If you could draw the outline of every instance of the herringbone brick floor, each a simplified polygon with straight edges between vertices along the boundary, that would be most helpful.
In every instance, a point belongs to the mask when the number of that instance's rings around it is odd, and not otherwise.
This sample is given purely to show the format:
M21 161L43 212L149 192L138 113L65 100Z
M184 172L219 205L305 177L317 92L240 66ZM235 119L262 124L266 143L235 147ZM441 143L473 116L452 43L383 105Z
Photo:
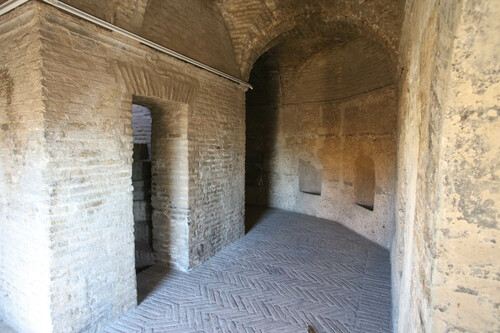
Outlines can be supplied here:
M391 332L390 264L388 251L336 223L308 216L273 209L257 210L250 208L246 214L250 216L260 216L257 223L245 237L229 246L198 268L188 273L169 271L155 266L138 275L139 306L123 316L108 328L107 332L275 332L292 333L307 332L310 325L317 332Z

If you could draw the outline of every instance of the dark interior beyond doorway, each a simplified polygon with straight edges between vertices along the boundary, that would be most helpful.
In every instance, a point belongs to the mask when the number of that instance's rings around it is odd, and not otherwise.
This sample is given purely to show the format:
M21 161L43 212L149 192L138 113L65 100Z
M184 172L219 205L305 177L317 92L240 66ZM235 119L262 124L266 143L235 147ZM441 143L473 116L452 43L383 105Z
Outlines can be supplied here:
M154 263L154 255L152 245L152 216L151 193L151 137L152 119L150 109L139 105L133 104L132 113L133 143L134 143L133 152L132 177L133 189L134 237L135 235L135 260L136 270L140 271L150 266Z

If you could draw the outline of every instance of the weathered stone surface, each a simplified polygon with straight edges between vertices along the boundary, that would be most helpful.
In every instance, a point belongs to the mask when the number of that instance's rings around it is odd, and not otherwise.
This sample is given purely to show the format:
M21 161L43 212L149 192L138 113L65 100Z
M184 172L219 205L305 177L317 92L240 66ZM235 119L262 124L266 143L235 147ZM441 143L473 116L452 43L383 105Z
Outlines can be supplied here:
M421 331L444 332L498 332L500 319L497 300L500 294L498 247L499 228L497 224L499 194L497 181L499 166L499 120L498 116L500 83L499 56L494 50L498 48L500 41L496 33L499 29L500 5L497 1L463 1L454 2L407 1L407 11L400 50L400 84L398 169L398 224L393 246L393 296L398 332Z

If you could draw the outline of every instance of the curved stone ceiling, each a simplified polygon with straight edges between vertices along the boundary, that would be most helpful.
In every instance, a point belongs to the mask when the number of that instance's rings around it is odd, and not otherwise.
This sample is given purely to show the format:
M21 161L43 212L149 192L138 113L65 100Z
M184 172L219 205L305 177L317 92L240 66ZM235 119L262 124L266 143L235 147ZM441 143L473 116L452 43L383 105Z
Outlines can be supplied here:
M264 52L286 40L301 38L325 38L330 41L337 39L342 42L352 34L364 35L382 45L390 52L392 60L396 59L404 8L405 0L168 0L113 0L105 1L83 0L62 0L68 4L153 41L229 74L247 79L254 63Z
M256 91L255 96L261 95L260 100L264 93L259 91L268 89L269 80L266 72L273 71L279 74L280 103L287 104L328 101L342 99L372 91L393 84L396 74L394 61L389 50L382 44L349 22L331 22L327 24L309 25L304 28L300 27L281 35L273 41L273 46L262 55L255 63L250 80Z
M260 55L280 42L281 36L294 35L311 36L311 31L322 29L321 26L328 26L335 22L343 22L387 48L394 61L396 57L400 36L405 0L399 0L259 0L217 0L217 4L225 20L231 36L237 61L240 66L243 78L247 78L254 63Z

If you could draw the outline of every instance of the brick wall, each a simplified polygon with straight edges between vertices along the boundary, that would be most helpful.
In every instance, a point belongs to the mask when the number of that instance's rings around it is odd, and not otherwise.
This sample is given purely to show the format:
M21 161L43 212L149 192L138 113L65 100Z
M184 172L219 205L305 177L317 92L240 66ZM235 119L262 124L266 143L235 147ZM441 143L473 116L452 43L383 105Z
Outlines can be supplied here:
M134 144L134 149L132 171L133 197L134 230L135 252L135 264L136 270L141 270L154 264L156 260L152 245L152 220L151 189L152 185L151 172L151 161L149 157L148 148L147 144Z
M174 124L173 138L167 134L158 150L156 172L157 230L155 244L162 254L160 261L186 270L195 267L243 234L245 96L240 87L34 1L0 18L0 43L9 47L0 48L0 252L0 318L23 332L97 331L136 303L131 173L132 149L131 103L141 96L155 105L161 131ZM498 203L498 53L498 3L492 0L444 2L407 0L399 54L397 95L399 103L397 214L396 234L392 249L395 319L399 331L494 331L498 325ZM334 85L325 85L323 90L310 90L311 100L290 99L297 105L254 105L256 113L280 123L277 145L283 149L269 161L279 165L272 184L285 191L274 191L272 199L288 208L312 214L332 211L350 227L385 246L390 233L385 222L389 215L377 216L378 205L390 210L392 175L393 120L386 112L394 108L395 94L391 86L350 99L338 88L340 101L321 101ZM237 1L220 4L244 75L249 73L254 61L283 31L314 36L320 30L308 29L311 18L320 23L348 16L357 30L362 15L378 41L397 54L402 2L383 1L327 6L320 1L300 12L296 6L258 1ZM169 7L157 2L145 21L146 1L112 1L99 3L69 0L137 33L147 24L160 35L169 33L170 25L162 19L185 7L182 0ZM198 15L208 15L194 22L181 19L177 31L189 30L205 46L192 52L215 47L208 41L225 42L205 59L211 64L223 64L236 73L222 19L208 5L199 7ZM355 211L354 199L356 152L372 153L375 170L375 212ZM294 180L297 157L320 166L327 182L322 190L334 200L320 201L309 194L281 195L296 192ZM321 62L310 68L308 79L321 74ZM190 52L189 37L178 44ZM219 37L202 39L206 30ZM218 23L205 30L202 23ZM280 83L273 72L270 80ZM331 66L335 58L322 62Z
M209 1L199 0L171 0L167 2L160 0L150 0L145 13L142 29L142 35L158 43L213 67L239 77L239 68L236 63L231 40L222 16L215 6Z
M188 237L189 221L189 170L188 141L188 104L156 101L151 108L153 117L152 140L152 167L153 247L159 262L165 265L171 264L179 269L186 270L191 268L189 264L189 241Z
M289 38L298 36L312 39L322 35L327 39L336 36L339 32L338 26L334 26L339 22L348 23L355 33L361 32L365 35L370 35L371 40L376 40L395 56L399 43L404 6L404 1L398 0L347 1L309 0L306 6L302 1L260 0L227 0L217 2L228 27L232 40L237 61L240 66L243 77L248 77L255 61L270 48Z
M146 107L137 104L133 104L132 109L132 117L133 139L133 144L151 144L151 130L152 122L151 111Z
M25 332L50 331L52 322L50 314L50 236L48 213L51 208L49 199L52 194L49 188L50 181L46 173L49 156L45 148L44 117L44 109L42 86L42 65L40 49L41 45L39 32L40 26L36 19L39 7L31 2L19 10L6 14L0 18L0 68L0 318L16 329Z
M221 248L244 235L244 195L245 127L245 95L238 87L227 85L217 84L212 87L208 85L201 85L198 99L194 103L193 107L190 111L189 136L189 175L190 185L189 192L190 210L189 249L190 266L195 267L211 257Z
M271 155L264 158L264 187L247 186L247 202L253 204L268 205L337 221L385 247L389 247L393 232L394 214L395 162L396 147L395 134L395 90L391 87L376 92L339 102L330 102L281 107L278 111L276 137L269 143L275 147L267 152ZM363 155L368 155L374 162L375 176L374 211L356 205L356 159ZM322 191L320 196L301 192L299 188L299 160L308 161L322 170Z
M243 234L244 90L228 81L124 39L40 3L32 3L2 18L5 29L13 32L1 34L5 41L19 46L20 54L2 52L2 76L14 81L14 93L7 99L1 97L3 146L1 151L3 164L15 157L14 162L3 168L2 182L9 188L7 200L2 195L1 210L8 224L2 223L2 286L1 315L12 325L27 331L93 331L102 329L113 319L136 304L132 195L132 151L133 143L131 119L132 102L141 97L154 102L153 113L157 114L156 131L161 137L153 151L159 158L153 164L153 175L156 179L156 198L156 237L154 244L158 250L160 262L184 269L195 267ZM22 16L26 8L38 8L37 34L30 35L32 16ZM4 117L11 106L16 117ZM19 233L19 224L27 229ZM11 87L3 88L10 95Z

